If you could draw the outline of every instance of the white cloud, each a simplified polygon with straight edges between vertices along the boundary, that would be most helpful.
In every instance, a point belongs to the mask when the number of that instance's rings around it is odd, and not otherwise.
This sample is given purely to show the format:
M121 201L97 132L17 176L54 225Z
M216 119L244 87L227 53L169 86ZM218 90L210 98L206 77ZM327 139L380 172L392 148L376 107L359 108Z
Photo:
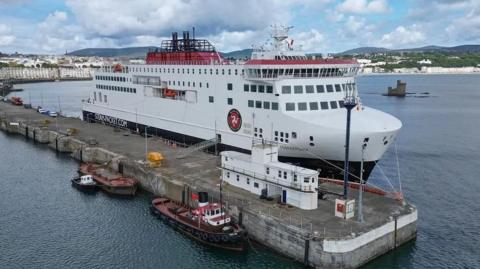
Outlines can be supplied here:
M240 3L233 1L211 0L192 0L188 1L166 0L161 1L155 0L91 0L87 1L79 0L67 0L67 4L71 9L80 24L91 33L101 36L114 37L124 37L140 35L167 35L172 31L182 31L195 26L199 33L206 35L226 31L238 31L257 30L265 27L272 22L278 22L288 23L290 19L289 7L293 2L277 0L245 0Z
M390 9L386 0L346 0L336 7L338 11L348 13L366 14L373 13L387 13Z
M418 26L415 24L409 27L399 26L393 31L389 33L383 35L379 43L380 46L389 47L393 47L398 48L407 45L412 45L417 44L426 40L426 36L425 35Z
M294 40L294 45L301 46L302 50L306 51L307 52L319 52L325 50L327 46L326 41L324 35L317 30L315 29L311 29L310 31L302 32L292 35L292 37L295 41Z
M7 46L11 44L15 41L16 37L15 36L11 34L11 28L8 26L4 24L0 24L0 47Z
M469 12L465 16L455 19L446 29L447 34L450 39L456 41L461 40L465 40L471 42L480 42L480 4L479 7L474 9Z

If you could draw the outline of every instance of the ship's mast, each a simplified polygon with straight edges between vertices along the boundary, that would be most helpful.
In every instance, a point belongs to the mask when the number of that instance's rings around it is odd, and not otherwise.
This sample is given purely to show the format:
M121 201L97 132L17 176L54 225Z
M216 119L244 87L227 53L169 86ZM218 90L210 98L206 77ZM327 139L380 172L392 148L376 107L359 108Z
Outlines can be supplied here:
M275 50L279 50L283 47L285 43L284 41L288 38L288 34L289 30L293 28L293 26L286 26L274 24L274 25L270 26L272 27L272 32L271 36L273 40L273 45Z

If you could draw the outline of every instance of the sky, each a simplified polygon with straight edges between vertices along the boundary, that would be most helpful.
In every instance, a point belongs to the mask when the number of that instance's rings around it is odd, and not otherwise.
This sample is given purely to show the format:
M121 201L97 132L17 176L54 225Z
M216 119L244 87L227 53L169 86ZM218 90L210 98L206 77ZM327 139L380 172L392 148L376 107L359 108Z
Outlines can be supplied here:
M430 45L451 46L467 44L480 44L480 0L244 0L240 1L228 0L0 0L0 52L15 53L62 54L66 52L84 48L105 47L159 46L162 40L169 38L173 31L181 32L196 27L196 37L208 38L219 51L226 52L259 46L268 41L272 24L293 26L290 35L297 47L308 52L332 53L365 46L392 48L406 48Z

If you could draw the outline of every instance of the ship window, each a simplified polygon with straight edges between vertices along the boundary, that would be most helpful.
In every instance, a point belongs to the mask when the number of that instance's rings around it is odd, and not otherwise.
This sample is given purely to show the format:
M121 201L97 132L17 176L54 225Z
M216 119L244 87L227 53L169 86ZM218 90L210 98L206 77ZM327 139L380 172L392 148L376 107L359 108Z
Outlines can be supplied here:
M284 137L284 133L282 132L280 132L280 137Z
M330 103L330 107L333 109L337 109L337 102L335 101L331 101Z
M286 179L287 179L287 173L285 170L283 173L283 178Z
M219 73L217 68L216 71L216 75L220 74Z
M257 86L255 85L250 85L250 91L252 92L256 92L257 90Z
M340 108L344 108L345 106L344 107L344 102L345 101L341 100L339 102L338 100L339 106Z
M297 94L302 94L303 92L303 86L301 85L298 85L294 86L294 93Z
M173 81L173 85L175 85L175 81Z
M232 83L227 83L227 90L231 90L229 91L233 90L233 86Z
M209 88L209 83L207 82L206 84L206 88Z
M191 69L187 68L187 74L189 74L189 70Z
M222 69L222 75L225 75L225 71L226 70Z
M184 74L184 70L185 71L183 67L182 69L182 74Z
M297 182L297 176L298 175L294 174L294 180L293 178L294 182Z
M339 84L335 84L335 91L337 92L341 92L341 86Z
M247 177L246 182L249 186L250 182L250 179L248 178Z
M278 103L277 102L273 102L271 103L272 107L272 110L278 110Z
M278 131L275 131L275 136L278 136Z
M270 172L270 168L268 166L266 169L266 174L269 174Z
M262 108L262 101L256 101L255 103L255 107L258 108Z
M192 82L192 86L195 87L195 82Z
M214 74L213 73L213 69L210 69L210 75Z
M97 99L97 95L95 91L94 93L94 99L96 102Z
M248 100L248 107L254 107L254 101L252 100Z
M183 85L181 86L185 86L185 81L183 81Z
M255 188L259 188L259 184L256 182L254 182L254 186Z
M180 68L177 68L177 73L180 73ZM188 70L187 69L187 71L188 71Z
M301 111L306 111L307 109L307 103L305 102L300 102L302 103L298 103L298 110Z
M273 93L273 86L269 85L267 85L266 88L266 92L269 93Z
M188 82L188 87L190 87L190 82Z
M270 109L270 102L264 101L263 104L263 108L266 109Z
M310 182L310 178L308 177L304 177L304 183L309 183Z
M258 88L258 92L260 93L264 93L265 91L265 86L263 85L259 85Z
M296 132L292 132L292 138L296 139L297 137L297 133Z
M289 133L287 131L285 134L285 138L289 138Z
M313 85L306 85L305 88L306 93L314 93L314 89Z
M238 75L238 70L236 68L234 71L235 76L236 75Z
M244 91L247 92L249 91L249 85L248 84L244 84Z
M209 102L212 103L214 102L214 97L213 96L209 96Z
M326 85L327 92L333 92L333 86L331 85Z
M278 173L278 177L281 178L282 174L282 173L279 169Z
M232 105L233 103L233 99L231 98L227 98L227 103L228 105Z
M239 181L239 175L237 173L236 178L236 180Z
M290 94L291 92L291 86L282 86L282 94Z
M313 141L313 136L309 136L310 141Z
M200 82L199 85L200 88L202 88L202 82Z
M316 102L311 102L309 103L310 107L310 110L318 110L318 103Z
M328 109L329 107L328 106L328 102L320 102L321 109L324 110Z
M226 175L228 179L229 177L230 179L230 172L227 171Z
M286 103L286 111L294 111L295 109L295 103Z

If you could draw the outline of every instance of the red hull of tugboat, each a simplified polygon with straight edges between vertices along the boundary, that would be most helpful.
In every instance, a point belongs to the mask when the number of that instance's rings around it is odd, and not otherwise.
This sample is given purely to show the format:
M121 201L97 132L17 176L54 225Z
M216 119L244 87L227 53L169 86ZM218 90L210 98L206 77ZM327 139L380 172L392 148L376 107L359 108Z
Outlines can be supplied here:
M117 195L126 195L131 196L135 195L138 187L138 181L134 179L129 178L125 178L120 176L114 178L110 178L101 175L96 172L94 167L90 164L81 164L80 169L79 167L79 172L83 174L88 174L92 175L92 177L99 185L103 190L109 193Z
M232 229L226 233L222 228L226 226L213 227L202 222L198 222L191 219L188 215L191 210L191 208L166 198L157 198L152 201L151 209L152 213L160 218L167 223L188 236L205 244L215 247L235 251L245 251L245 231L236 224L228 224Z

